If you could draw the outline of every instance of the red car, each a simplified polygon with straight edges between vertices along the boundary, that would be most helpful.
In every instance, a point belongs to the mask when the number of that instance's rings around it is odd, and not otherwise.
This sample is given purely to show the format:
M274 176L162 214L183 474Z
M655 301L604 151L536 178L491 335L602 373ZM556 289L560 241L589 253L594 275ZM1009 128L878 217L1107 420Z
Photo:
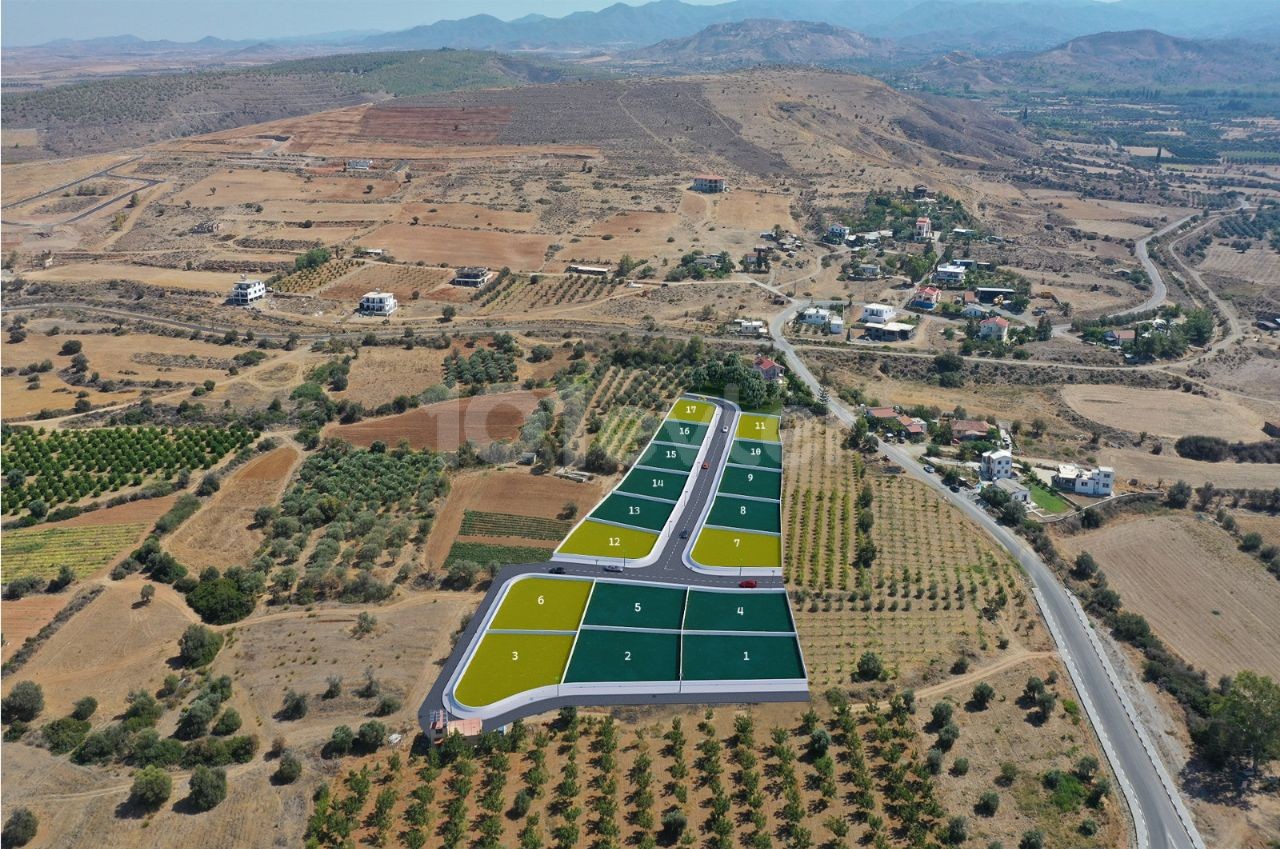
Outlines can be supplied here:
M709 469L709 462L705 460L702 464L701 469L705 470Z
M755 588L759 585L756 580L748 579L740 582L738 586L741 588Z

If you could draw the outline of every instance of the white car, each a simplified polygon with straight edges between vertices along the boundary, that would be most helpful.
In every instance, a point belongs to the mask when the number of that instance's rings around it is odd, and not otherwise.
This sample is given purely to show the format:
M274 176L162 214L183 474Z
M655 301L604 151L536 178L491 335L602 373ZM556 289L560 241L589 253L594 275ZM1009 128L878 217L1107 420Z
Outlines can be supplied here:
M722 427L722 433L728 433L730 428L726 425Z
M610 563L603 566L604 571L609 572L616 572L620 573L624 571L623 565Z

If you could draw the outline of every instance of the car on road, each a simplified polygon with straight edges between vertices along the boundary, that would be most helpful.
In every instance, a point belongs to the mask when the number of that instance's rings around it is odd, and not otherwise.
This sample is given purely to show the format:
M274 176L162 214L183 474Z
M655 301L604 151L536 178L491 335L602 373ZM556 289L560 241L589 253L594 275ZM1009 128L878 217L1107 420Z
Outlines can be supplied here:
M680 532L680 539L688 539L690 531L687 527Z
M562 566L554 566L549 569L550 574L560 575L565 574L565 568Z
M738 586L741 588L756 588L758 585L758 581L751 579L740 581Z
M929 464L925 464L923 467L924 471L931 474L935 472L935 467Z
M724 427L723 425L721 432L723 433L727 433L729 432L729 428L726 424Z
M701 466L701 467L704 471L709 469L709 463L708 461L704 461Z
M620 573L624 571L623 565L618 564L612 564L605 564L603 567L604 571L609 572L616 572Z
M950 491L954 493L959 493L960 488L957 484L953 484L949 486Z

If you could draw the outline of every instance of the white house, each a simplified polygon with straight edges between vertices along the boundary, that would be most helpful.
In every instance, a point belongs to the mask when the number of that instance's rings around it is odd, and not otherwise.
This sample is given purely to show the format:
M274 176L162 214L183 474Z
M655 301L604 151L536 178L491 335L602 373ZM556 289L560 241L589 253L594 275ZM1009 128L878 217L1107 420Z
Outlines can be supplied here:
M346 170L351 171L367 171L372 169L373 163L372 159L350 159L346 161Z
M962 286L965 280L966 270L963 266L960 266L953 263L939 265L932 276L933 282L948 286Z
M375 290L364 295L359 304L359 311L364 314L376 316L389 316L397 310L398 304L393 293L384 293Z
M845 327L843 318L839 315L832 314L827 323L827 329L830 334L838 334L844 332Z
M760 336L767 335L767 327L764 321L738 318L733 320L730 324L730 328L735 332L741 335L752 336Z
M914 230L914 236L917 241L929 241L932 237L933 233L930 218L922 216L916 219Z
M1092 470L1079 467L1073 464L1064 464L1059 466L1052 479L1055 487L1076 493L1093 496L1108 496L1112 494L1115 476L1113 468L1104 466Z
M1007 478L1015 478L1016 474L1013 468L1013 459L1011 451L1003 449L984 452L981 457L980 466L980 475L982 479L996 481Z
M994 485L1009 495L1011 500L1025 505L1030 502L1030 492L1027 486L1012 478L1003 478L995 481Z
M833 241L843 241L849 236L850 230L846 225L837 223L830 226L827 232L828 238Z
M885 324L894 321L897 315L897 311L895 307L888 305L876 303L871 303L864 306L862 310L862 322L869 324Z
M230 297L232 305L245 306L266 296L266 285L260 280L242 279L234 284Z
M829 321L831 317L831 313L828 309L812 306L805 309L800 313L799 320L801 323L813 325L826 325Z
M695 191L708 193L721 193L725 191L726 187L725 178L719 175L709 174L695 176L693 183L693 188Z
M979 338L985 340L989 340L993 339L1006 342L1008 334L1009 326L1009 321L999 316L995 316L983 320L979 322Z
M966 318L970 318L983 319L987 317L987 310L978 304L968 304L961 311L961 315Z

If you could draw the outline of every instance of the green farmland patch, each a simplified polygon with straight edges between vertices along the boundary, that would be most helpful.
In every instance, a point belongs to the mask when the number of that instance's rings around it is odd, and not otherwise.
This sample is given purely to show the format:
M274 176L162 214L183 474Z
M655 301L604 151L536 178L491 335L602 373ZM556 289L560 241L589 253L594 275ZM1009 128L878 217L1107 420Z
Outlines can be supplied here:
M638 559L649 554L658 538L658 534L637 529L620 527L588 520L582 523L564 542L557 551L566 554L598 558Z
M444 563L445 568L460 560L465 560L484 565L495 562L505 565L523 563L543 562L549 560L553 552L551 548L524 546L508 546L461 541L457 541L452 545Z
M685 590L633 582L620 583L597 581L583 623L585 625L663 629L680 629L683 614Z
M145 527L141 522L109 525L18 529L4 533L0 539L0 565L4 583L28 576L53 578L64 565L71 567L78 577L84 577L107 565L124 550L134 545Z
M680 636L676 634L636 631L621 632L617 631L584 629L579 635L565 678L565 683L584 682L612 682L675 681L679 674L679 654Z
M780 442L779 425L781 420L777 417L744 413L740 415L737 426L735 435L737 439L755 440L776 443Z
M591 514L590 518L627 525L654 531L660 531L672 512L674 505L669 502L640 498L620 493L614 493L606 498Z
M709 429L706 425L675 420L666 420L659 428L654 438L654 441L696 446L700 446Z
M732 443L727 461L729 464L752 467L762 467L770 469L782 469L782 449L779 443L759 442L739 439Z
M529 539L557 541L563 538L573 525L569 522L559 520L510 514L467 510L464 514L460 532L464 536L515 536Z
M708 680L742 680L803 679L805 675L798 639L793 636L734 636L686 634L684 638L682 678L687 681Z
M551 630L574 631L578 628L592 585L591 580L568 580L551 577L514 579L510 584L500 606L489 627L498 630Z
M708 567L739 568L755 567L764 568L781 568L781 538L777 536L753 533L745 531L704 527L699 533L691 554L693 560L700 565Z
M679 473L645 469L633 469L626 477L618 488L619 492L648 496L673 501L678 500L687 480L687 476Z
M695 422L709 425L715 413L715 406L710 403L684 398L680 398L675 401L667 419L689 422Z
M720 592L694 589L689 595L683 627L690 631L763 631L790 632L794 630L785 593L753 590Z
M655 443L648 448L635 465L687 473L694 467L699 448L693 446L675 445Z
M763 532L779 533L781 524L779 504L775 502L759 501L722 495L716 497L708 514L705 524L716 526Z
M758 468L747 468L732 466L726 466L719 485L719 491L724 494L740 495L779 500L781 496L781 473Z

